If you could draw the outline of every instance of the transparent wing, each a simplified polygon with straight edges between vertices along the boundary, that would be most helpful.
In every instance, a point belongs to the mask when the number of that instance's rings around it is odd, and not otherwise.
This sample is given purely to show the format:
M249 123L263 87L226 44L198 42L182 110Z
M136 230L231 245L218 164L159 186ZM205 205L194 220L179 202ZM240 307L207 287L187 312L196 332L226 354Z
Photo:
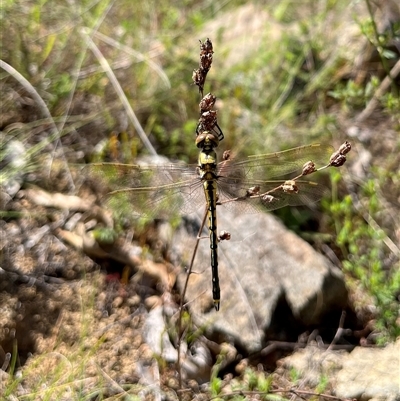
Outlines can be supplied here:
M93 184L97 186L97 190L106 195L108 205L114 210L120 213L143 215L150 217L166 217L175 213L184 214L197 210L206 203L203 188L196 166L179 163L147 166L112 163L95 163L85 167L83 171L86 176L90 177ZM301 169L307 161L326 164L333 150L331 147L317 144L300 147L281 152L249 157L245 160L237 162L233 159L221 162L218 166L218 183L219 203L228 207L234 207L242 212L255 212L261 209L272 210L289 205L293 206L315 202L327 193L327 188L309 181L296 181L297 191L285 191L283 185L286 180L269 180ZM259 187L258 192L251 196L247 196L249 189Z
M240 196L233 198L231 191L227 193L226 188L229 188L229 183L222 178L219 182L219 203L229 208L245 213L254 213L262 210L266 211L270 211L281 208L285 206L295 206L311 204L319 200L323 197L329 195L329 190L324 186L314 182L308 181L301 181L297 180L295 184L297 191L289 191L284 189L286 181L268 181L257 184L260 190L252 195L247 195L249 190L255 187L252 184L243 185L240 191ZM235 192L239 187L235 184Z
M312 161L317 165L315 166L328 164L330 156L334 150L330 145L312 144L291 149L279 152L261 155L250 156L246 159L241 161L236 161L233 159L221 162L218 166L218 175L234 180L240 181L245 179L250 180L259 180L263 181L274 178L280 177L297 171L301 171L303 165L308 161Z
M313 144L270 154L251 156L245 160L237 162L233 159L219 163L218 170L219 202L230 207L234 207L243 212L254 212L260 209L273 210L289 205L294 206L316 202L329 192L325 187L310 181L296 181L297 191L284 191L285 180L276 180L270 181L269 178L274 178L301 171L304 164L309 161L313 161L317 167L327 164L333 151L332 146ZM259 195L247 196L249 189L259 187ZM232 203L234 198L236 204Z
M84 167L83 174L88 177L98 192L105 194L106 203L116 212L141 215L152 217L164 217L179 213L183 214L192 212L204 204L204 194L202 184L195 165L173 164L158 166L146 166L112 163L95 163Z

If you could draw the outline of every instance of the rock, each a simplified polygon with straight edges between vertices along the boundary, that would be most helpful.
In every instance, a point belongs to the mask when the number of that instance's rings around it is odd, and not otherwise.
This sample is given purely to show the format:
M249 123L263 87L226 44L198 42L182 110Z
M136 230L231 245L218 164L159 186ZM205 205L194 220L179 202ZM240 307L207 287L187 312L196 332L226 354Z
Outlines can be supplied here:
M400 338L396 343L390 344L385 348L367 348L357 347L350 353L342 351L326 351L313 347L308 347L282 360L280 364L282 369L294 369L300 373L303 385L314 387L318 384L321 377L325 376L329 378L329 384L335 391L336 396L341 399L349 399L383 401L394 401L400 399Z
M336 396L343 398L354 398L364 400L394 401L400 399L400 338L396 343L390 344L385 348L364 348L358 347L349 354L343 357L342 368L337 375L335 379L336 383Z
M309 387L314 388L320 383L322 376L327 375L331 380L340 369L342 364L342 359L347 355L347 351L327 351L311 345L306 347L308 348L301 349L289 356L278 361L278 374L293 369L299 374L302 384Z
M317 324L328 312L345 308L347 304L347 293L341 272L324 257L313 250L311 246L290 231L274 216L267 214L239 215L220 208L218 219L219 230L223 229L231 232L232 240L219 243L219 274L221 290L221 310L215 313L212 303L210 256L209 239L201 239L185 298L196 323L207 328L211 336L222 336L225 341L234 340L250 352L260 350L268 338L277 338L282 330L288 330L292 322L305 326ZM183 228L177 234L173 242L177 255L183 255L182 265L188 266L195 241ZM178 280L178 290L183 291L186 274L182 273Z
M201 339L194 341L189 350L186 342L183 342L181 346L182 364L182 372L186 380L187 379L194 379L200 384L207 383L210 379L211 371L213 364L212 357L210 351L205 343Z
M0 197L1 203L4 207L12 197L20 190L23 180L24 171L26 170L27 158L27 152L23 143L17 140L10 140L9 142L5 141L6 144L3 151L4 156L0 161L0 170L2 171L1 180L1 186ZM0 140L5 138L0 137Z
M155 354L161 357L166 361L172 363L177 361L177 352L171 343L168 334L164 318L163 310L162 306L157 306L147 314L143 330L143 337L145 341L149 346L153 352Z

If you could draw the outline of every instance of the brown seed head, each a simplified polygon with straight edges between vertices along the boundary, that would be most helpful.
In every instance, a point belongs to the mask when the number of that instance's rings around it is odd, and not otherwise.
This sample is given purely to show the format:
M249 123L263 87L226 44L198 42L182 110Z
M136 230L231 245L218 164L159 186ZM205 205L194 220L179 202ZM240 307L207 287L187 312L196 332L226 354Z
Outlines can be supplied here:
M211 131L217 123L217 113L215 110L211 110L203 113L201 115L199 119L199 124L202 128L203 130L207 130Z
M222 160L223 158L223 162L224 161L230 160L231 156L231 150L225 150L223 153Z
M204 53L213 53L213 46L211 40L208 38L203 42L202 43L200 39L200 48L201 54Z
M339 153L343 155L347 154L351 149L351 145L350 142L346 141L340 146L339 151Z
M192 75L192 79L195 85L197 85L199 88L200 93L202 93L205 81L206 75L199 69L195 70L194 70Z
M251 196L258 195L260 191L260 186L254 186L249 188L248 188L246 192L246 196L249 197Z
M339 167L343 165L346 161L346 156L340 153L340 151L337 151L333 153L330 158L330 165L334 167Z
M282 186L283 191L289 193L298 193L298 188L295 181L293 180L287 180Z
M316 168L314 162L310 161L308 161L303 165L302 176L310 174L316 171Z
M209 93L207 94L206 94L200 102L199 104L200 112L201 114L207 111L213 110L212 109L216 101L216 97L213 94Z
M229 240L231 239L231 235L230 232L226 231L221 231L219 237L220 240Z
M262 201L266 203L272 203L275 199L275 197L269 194L262 196Z

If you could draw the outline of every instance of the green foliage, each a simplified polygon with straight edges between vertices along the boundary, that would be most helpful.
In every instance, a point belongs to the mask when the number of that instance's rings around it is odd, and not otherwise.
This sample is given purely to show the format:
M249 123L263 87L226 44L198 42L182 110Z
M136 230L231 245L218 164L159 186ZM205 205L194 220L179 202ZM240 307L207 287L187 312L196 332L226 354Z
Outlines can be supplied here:
M218 377L216 375L212 377L210 381L210 388L211 396L214 397L218 396L220 394L222 387L222 380Z
M265 372L261 370L256 370L248 366L243 373L242 377L239 379L233 379L229 384L233 393L236 394L231 398L227 398L234 400L243 401L247 399L246 396L247 393L256 394L262 400L284 400L281 396L274 394L269 393L272 385L273 379L272 375L269 375Z
M345 84L339 83L334 90L328 92L329 95L338 100L340 100L343 106L346 110L350 108L364 107L375 91L379 85L379 81L376 77L372 77L371 81L367 83L365 87L350 80Z
M271 375L267 375L263 372L260 372L258 376L258 380L257 387L260 392L264 393L268 393L271 388L273 380L272 376Z
M362 184L359 198L355 202L349 194L340 200L334 200L330 206L330 214L336 224L337 236L336 243L340 248L345 258L343 262L343 269L349 278L348 283L357 294L356 287L360 287L360 291L373 299L376 307L376 327L379 331L380 337L379 341L384 343L400 335L400 327L398 323L400 317L397 297L400 290L400 284L399 263L395 256L391 256L390 239L382 226L377 223L385 218L383 211L385 209L380 194L385 181L391 176L394 185L400 178L399 171L390 173L382 169L376 169L376 178L371 178ZM336 172L334 182L341 173ZM364 298L360 299L359 303L365 302ZM364 305L358 305L361 309Z
M329 383L329 379L328 376L324 375L323 374L320 378L320 380L315 390L317 393L321 394L325 392L327 387Z
M398 121L398 124L397 129L400 130L400 96L397 94L388 93L383 96L382 101L383 104L388 115L393 117L394 121Z
M269 374L268 377L264 371L257 371L253 369L247 368L244 373L242 382L244 385L246 391L254 391L264 393L263 396L266 396L269 391L271 387L272 382L272 378Z
M392 40L400 36L400 23L398 22L393 23L386 30L382 32L378 32L378 31L370 5L370 1L366 0L370 14L370 18L363 21L359 21L360 30L363 34L369 41L377 50L381 58L383 66L386 68L387 67L386 60L393 59L397 57L395 52L392 51L388 48Z
M82 31L86 30L115 75L144 130L160 154L188 162L195 162L198 151L194 145L199 96L191 81L191 73L198 62L192 39L197 39L200 31L218 12L232 9L243 1L220 2L210 1L136 1L122 0L117 3L108 0L62 3L46 1L2 0L0 7L0 24L12 40L2 42L2 58L31 83L45 101L65 141L66 154L80 152L93 161L116 160L131 164L137 156L146 152L132 125L124 121L126 111L99 62L83 40ZM214 92L222 102L217 121L225 133L224 148L233 148L242 154L265 153L314 141L330 142L337 132L335 118L326 111L334 101L348 111L363 108L376 92L381 80L373 76L367 83L351 80L338 82L336 75L346 61L328 49L330 37L326 34L326 21L341 19L340 12L350 6L347 0L330 0L317 5L313 0L300 2L291 0L272 0L262 6L281 23L281 36L277 39L265 34L262 47L249 58L232 65L212 66L206 90ZM400 185L398 165L387 163L380 169L376 169L357 190L358 200L350 196L338 196L338 184L344 180L339 171L332 173L334 197L332 204L325 204L336 233L345 272L350 288L368 295L376 307L376 328L380 334L380 343L400 336L398 302L400 287L400 272L398 261L388 248L395 225L388 223L384 211L387 205L381 193L392 194ZM48 130L49 120L41 120L35 108L30 108L19 82L1 71L0 79L3 85L2 127L21 121L17 129L5 131L6 141L15 136L27 146L25 174L43 165L35 156L49 153L49 145L61 139L56 134L40 135ZM399 23L386 32L378 34L372 13L369 20L359 22L360 30L378 51L385 70L395 55L388 47L391 40L399 35ZM260 392L260 399L282 400L282 396L269 394L273 377L248 368L236 386L236 390ZM50 398L62 394L63 389L58 387L57 380L64 375L64 363L60 363L50 379L39 379L37 387L49 388L48 393L34 392L25 399ZM380 100L388 117L400 122L400 100L397 87L393 86ZM210 387L211 394L222 399L223 381L218 377L225 356L221 353L213 369ZM121 197L116 208L119 212L119 230L127 223L132 211L129 199ZM194 329L189 315L184 315L188 342L197 338L204 328ZM82 348L71 353L67 365L78 359L84 361L96 350L97 344L90 352ZM113 230L93 233L101 241L111 244L115 237ZM67 378L72 382L81 380L87 366L83 363ZM215 60L223 60L224 44L212 37L215 47ZM12 177L17 169L2 166L2 179ZM11 395L21 381L15 379L7 385L6 395ZM91 328L89 319L82 327L80 337L84 338ZM302 212L296 226L305 224L311 215ZM290 379L295 384L299 381L300 373L292 369ZM104 395L100 389L86 398L101 399ZM328 384L323 376L317 390L323 392ZM298 31L289 30L292 22L298 23ZM15 350L11 366L13 371L17 354ZM5 151L0 149L0 162L5 158ZM294 218L285 211L287 222ZM231 399L247 399L242 394ZM84 399L77 391L75 399ZM116 133L117 140L108 138ZM360 308L365 300L359 298ZM155 70L152 60L160 68Z
M291 368L289 373L290 381L294 383L295 384L299 381L301 377L301 373L297 370L295 368Z
M246 385L247 389L251 391L255 390L257 387L258 381L258 377L257 372L252 369L247 368L244 374L243 380Z
M110 245L114 243L117 238L117 236L116 232L112 229L103 227L103 228L93 230L92 233L95 240L102 245Z

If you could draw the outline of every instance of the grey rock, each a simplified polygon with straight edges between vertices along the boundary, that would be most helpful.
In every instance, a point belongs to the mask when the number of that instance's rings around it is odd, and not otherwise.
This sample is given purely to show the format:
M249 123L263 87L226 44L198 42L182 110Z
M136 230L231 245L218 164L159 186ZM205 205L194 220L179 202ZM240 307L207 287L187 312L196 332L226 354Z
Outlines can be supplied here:
M218 227L231 232L232 241L224 241L219 244L219 273L221 289L221 310L215 313L212 304L210 256L209 239L201 240L185 298L197 324L206 326L212 335L222 335L225 341L233 340L246 348L249 352L261 349L266 340L273 333L275 320L280 319L278 306L283 302L287 304L294 319L306 325L315 324L330 310L346 308L347 302L347 293L341 272L324 257L313 250L311 246L286 228L276 217L266 214L240 215L220 208L218 215ZM172 242L175 247L175 252L182 257L182 265L188 266L196 240L181 228ZM178 289L183 290L186 274L182 273L178 278Z
M143 336L145 341L150 347L153 352L168 362L172 363L177 361L177 352L171 343L168 334L162 306L157 306L148 313L143 329Z
M359 347L355 349L349 354L343 357L342 368L336 376L336 395L340 397L356 398L361 400L400 401L400 338L396 343L390 344L385 348L381 349L377 348L363 348Z
M4 147L4 158L0 160L0 181L1 185L0 198L1 203L5 205L9 201L4 194L8 194L12 198L20 190L23 179L24 169L27 163L27 157L24 145L19 140L10 140Z
M400 401L400 338L396 343L390 344L384 348L369 348L357 347L350 353L343 351L326 351L313 347L307 347L282 360L280 364L283 369L294 369L300 373L303 385L315 387L323 376L328 377L330 385L334 390L337 397L341 399L355 399L365 401Z

